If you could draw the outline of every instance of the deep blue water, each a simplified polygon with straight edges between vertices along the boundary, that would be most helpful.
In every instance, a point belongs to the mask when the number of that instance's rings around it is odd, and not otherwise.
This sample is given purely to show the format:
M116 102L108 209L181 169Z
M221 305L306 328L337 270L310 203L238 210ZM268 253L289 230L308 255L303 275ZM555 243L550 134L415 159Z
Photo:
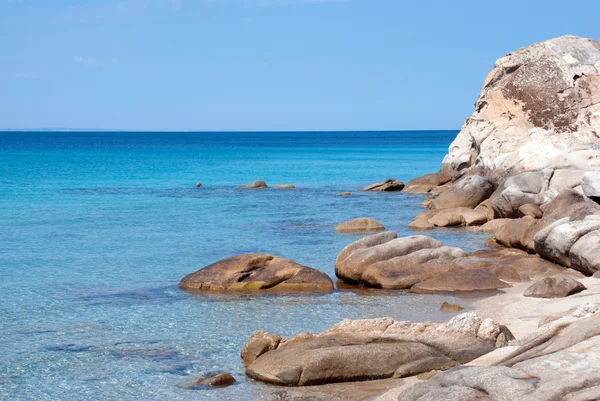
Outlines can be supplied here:
M373 295L342 291L323 296L198 296L183 293L176 285L181 277L223 257L246 252L267 252L290 258L333 275L333 264L340 249L361 236L336 234L332 229L342 221L361 216L373 217L401 235L415 234L405 227L418 212L423 197L398 193L358 193L357 188L391 177L405 181L437 169L457 131L418 132L204 133L0 132L0 399L18 400L263 400L268 387L245 379L238 353L247 338L257 328L287 336L306 331L321 331L342 319L388 316L405 320L448 320L438 309L447 296L408 295L402 292ZM208 391L183 389L178 385L207 372L232 372L240 383L227 389ZM451 230L438 230L428 233L446 244L471 249L482 247L484 235ZM240 190L233 186L263 178L268 184L293 183L299 190ZM353 192L347 199L335 195L344 190ZM195 189L195 182L202 182L205 188Z

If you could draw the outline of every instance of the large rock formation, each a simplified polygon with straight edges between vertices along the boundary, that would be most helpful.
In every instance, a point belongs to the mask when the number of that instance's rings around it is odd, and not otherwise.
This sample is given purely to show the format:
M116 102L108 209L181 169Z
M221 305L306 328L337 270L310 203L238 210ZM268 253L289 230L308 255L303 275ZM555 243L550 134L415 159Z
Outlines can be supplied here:
M306 266L301 265L289 259L280 258L272 255L264 254L242 254L220 260L196 272L185 276L180 282L178 286L187 291L225 291L229 292L246 291L273 292L333 292L333 282L326 274Z
M444 246L435 239L422 235L398 238L396 232L385 232L365 237L345 247L336 258L335 275L347 284L390 289L410 289L414 292L426 293L441 292L464 292L494 290L508 287L510 283L520 282L567 274L573 277L573 272L522 251L504 249L479 251L472 253L468 253L458 248Z
M396 377L406 377L433 370L444 370L472 360L499 347L505 346L513 337L506 327L497 324L490 319L482 319L473 312L457 316L447 323L423 323L399 322L389 318L362 320L344 320L321 334L304 333L287 340L281 340L275 349L264 347L266 335L263 331L250 337L244 349L265 349L265 353L257 355L248 365L246 374L258 380L278 385L291 386L301 386L340 382L360 381ZM253 345L255 341L260 342L258 346Z
M600 170L600 150L597 145L600 127L600 44L593 40L570 36L564 36L522 48L498 60L486 78L483 89L475 105L475 110L451 145L443 164L450 166L453 171L459 171L480 164L486 172L500 171L508 175L530 170L540 170L547 167L555 169Z

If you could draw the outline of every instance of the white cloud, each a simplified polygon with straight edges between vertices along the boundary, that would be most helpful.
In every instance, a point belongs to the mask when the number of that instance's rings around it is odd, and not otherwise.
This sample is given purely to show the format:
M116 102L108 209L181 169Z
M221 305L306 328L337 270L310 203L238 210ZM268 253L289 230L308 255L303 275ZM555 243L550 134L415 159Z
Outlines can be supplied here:
M95 59L91 57L86 57L79 55L77 55L73 57L73 59L76 64L88 67L94 67L99 65L99 64L96 59Z

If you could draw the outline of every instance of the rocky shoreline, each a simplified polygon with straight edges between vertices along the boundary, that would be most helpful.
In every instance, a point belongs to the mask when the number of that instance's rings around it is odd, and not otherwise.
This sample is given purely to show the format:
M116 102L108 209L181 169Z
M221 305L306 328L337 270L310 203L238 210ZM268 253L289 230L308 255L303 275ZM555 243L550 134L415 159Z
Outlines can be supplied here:
M339 287L405 289L419 293L467 293L497 290L496 294L470 303L475 312L462 313L446 323L397 322L391 319L346 320L319 334L303 333L288 339L262 331L254 332L240 353L248 376L258 381L296 389L273 391L270 400L480 400L600 400L600 282L591 276L600 271L600 134L600 44L592 40L566 36L525 47L498 60L487 77L473 113L451 145L439 171L404 183L391 179L362 189L373 191L396 191L426 195L422 211L408 227L425 231L442 227L466 227L492 234L490 247L472 253L448 246L422 234L399 239L395 232L386 231L354 241L340 252L334 265ZM217 262L185 277L180 284L183 289L197 291L333 291L333 282L314 269L270 255L240 255ZM368 219L359 219L339 225L339 232L364 232L385 230L382 224ZM266 188L262 182L245 188Z

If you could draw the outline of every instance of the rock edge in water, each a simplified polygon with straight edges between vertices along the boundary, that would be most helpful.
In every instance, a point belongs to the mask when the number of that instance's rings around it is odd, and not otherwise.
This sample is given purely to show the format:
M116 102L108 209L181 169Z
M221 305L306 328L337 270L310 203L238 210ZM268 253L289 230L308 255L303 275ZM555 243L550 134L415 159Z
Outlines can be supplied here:
M331 278L324 273L306 266L301 265L291 260L267 254L242 254L220 260L184 277L178 284L183 290L197 292L233 292L298 293L328 293L333 291L334 287Z

